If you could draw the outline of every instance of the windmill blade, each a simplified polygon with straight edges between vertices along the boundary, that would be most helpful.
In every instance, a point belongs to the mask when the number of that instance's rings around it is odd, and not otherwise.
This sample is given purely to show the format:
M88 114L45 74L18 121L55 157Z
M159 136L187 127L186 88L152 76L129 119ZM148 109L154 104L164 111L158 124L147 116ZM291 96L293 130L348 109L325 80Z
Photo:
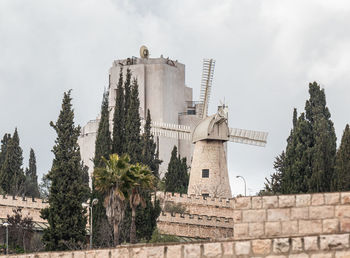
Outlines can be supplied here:
M152 121L151 126L151 131L152 135L157 136L161 136L165 137L178 139L183 140L191 140L191 130L189 126L174 124L169 123L157 122ZM141 133L143 133L144 129L145 120L141 120Z
M266 146L268 133L266 132L255 131L242 129L232 128L230 128L230 130L229 141L238 143L247 144L264 147Z
M208 112L208 108L211 91L213 77L215 65L215 60L211 59L204 59L203 62L203 66L201 84L200 98L201 106L199 111L199 115L201 119L207 117Z

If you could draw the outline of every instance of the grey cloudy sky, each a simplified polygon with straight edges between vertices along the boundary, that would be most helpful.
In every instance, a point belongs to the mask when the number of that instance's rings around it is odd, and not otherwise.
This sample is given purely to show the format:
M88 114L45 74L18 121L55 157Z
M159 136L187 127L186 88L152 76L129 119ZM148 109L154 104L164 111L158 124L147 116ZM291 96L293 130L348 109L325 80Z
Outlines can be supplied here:
M77 0L31 0L0 0L0 134L11 132L18 127L26 165L30 146L36 151L39 175L46 173L50 169L53 156L51 152L55 137L54 131L49 125L50 120L56 121L60 108L63 91L73 89L74 106L77 124L83 125L98 114L103 91L108 81L108 70L113 60L137 55L142 44L149 46L151 57L158 57L162 54L186 64L186 84L194 89L195 99L199 96L202 59L208 57L217 59L209 113L215 112L218 102L224 99L229 106L229 122L231 127L269 131L267 148L230 143L228 152L230 179L233 193L243 193L243 183L234 177L239 174L247 177L248 193L255 193L263 186L264 178L271 173L274 159L285 147L290 130L293 106L301 111L308 96L307 88L309 82L316 81L325 88L327 99L339 140L346 123L350 122L350 87L350 1L296 0L289 1L273 0L210 1L206 0L147 1Z

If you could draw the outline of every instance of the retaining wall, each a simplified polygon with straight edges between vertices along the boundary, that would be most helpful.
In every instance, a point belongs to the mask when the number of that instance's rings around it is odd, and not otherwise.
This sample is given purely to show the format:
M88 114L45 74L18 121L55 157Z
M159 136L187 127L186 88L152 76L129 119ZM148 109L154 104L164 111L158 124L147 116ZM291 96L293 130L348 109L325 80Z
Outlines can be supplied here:
M159 258L203 258L224 257L228 258L245 257L294 258L341 258L350 257L349 238L349 234L324 234L326 235L283 238L270 238L250 240L228 240L212 242L178 243L144 245L146 244L136 245L122 246L112 249L60 252L51 252L8 256L14 258L73 258L95 258L99 257L107 258L116 257L121 258L140 257L144 258L148 257Z
M210 219L210 223L203 224L211 216L222 217L231 223L225 225L232 225L235 239L246 238L271 237L292 236L301 236L311 234L338 233L350 232L350 192L325 193L293 195L241 197L232 199L210 198L204 198L201 196L191 196L176 194L173 195L168 193L162 195L158 193L158 198L162 198L166 201L183 204L186 208L186 212L193 214L194 218L203 217L198 224L202 223L201 225L223 227L221 221L215 225L215 220ZM176 215L173 217L160 217L159 221L175 224L181 223L186 224L195 224L196 219L190 219L189 215ZM206 238L208 236L201 234L190 236ZM177 235L181 235L182 231L178 231Z

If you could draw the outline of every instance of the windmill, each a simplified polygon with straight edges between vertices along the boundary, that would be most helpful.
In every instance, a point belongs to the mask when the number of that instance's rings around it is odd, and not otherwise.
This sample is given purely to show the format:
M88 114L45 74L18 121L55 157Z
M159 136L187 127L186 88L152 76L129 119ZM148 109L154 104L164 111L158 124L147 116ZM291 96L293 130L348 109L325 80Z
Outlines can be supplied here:
M201 84L200 101L196 108L199 122L192 128L188 126L158 122L153 122L151 131L156 136L162 136L185 140L190 140L194 143L194 147L188 191L188 194L193 194L207 196L224 197L228 198L232 196L229 183L226 154L224 143L229 141L239 143L265 147L268 133L264 132L233 128L229 128L228 123L228 107L224 104L218 107L217 113L208 117L208 108L215 65L215 60L211 59L204 59Z

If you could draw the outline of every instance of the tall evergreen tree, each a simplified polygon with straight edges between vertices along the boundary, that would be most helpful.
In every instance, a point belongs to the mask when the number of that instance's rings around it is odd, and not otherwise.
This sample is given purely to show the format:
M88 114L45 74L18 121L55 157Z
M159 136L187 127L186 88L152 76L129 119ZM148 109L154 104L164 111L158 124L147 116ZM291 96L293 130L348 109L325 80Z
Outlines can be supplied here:
M286 194L312 192L323 192L331 190L332 178L334 178L334 166L336 150L336 138L333 123L330 119L331 115L326 105L326 100L324 90L315 82L309 84L309 90L310 98L306 101L305 108L305 113L301 113L298 119L296 109L293 113L293 127L287 141L285 156L279 177L280 181L281 193Z
M2 166L2 165L4 162L6 155L8 142L9 142L11 138L11 134L5 133L2 140L1 140L0 157L0 171Z
M82 208L82 203L86 201L89 188L84 179L85 173L82 166L79 147L77 141L80 131L80 127L74 125L74 113L71 102L71 90L63 94L62 108L56 123L51 122L50 124L58 134L53 148L54 158L52 167L48 174L51 185L49 195L49 206L41 211L42 218L47 220L49 225L44 231L43 240L46 245L46 250L66 250L70 246L78 245L80 243L84 243L86 239L86 210Z
M93 211L93 245L97 247L104 247L111 246L113 242L112 235L112 227L109 225L108 220L106 215L106 211L103 205L104 201L104 194L96 191L95 186L95 181L92 177L92 195L91 200L98 199L98 203L94 206ZM101 118L99 124L95 145L95 153L94 164L95 168L100 167L104 167L105 165L102 158L103 157L107 159L111 153L111 144L112 146L111 134L109 128L109 111L108 92L106 91L103 96L103 99L101 107Z
M326 105L326 99L324 89L321 89L319 85L315 82L309 84L309 90L310 98L305 104L306 117L311 125L313 145L310 149L312 173L309 182L309 192L321 192L330 191L332 178L334 173L334 167L336 151L336 137L333 123L330 119L331 115L327 106Z
M335 170L334 176L332 182L332 190L335 191L349 191L350 189L350 128L348 123L345 128L342 136L341 143L336 155Z
M137 162L141 159L141 154L142 150L140 132L141 123L140 118L139 112L140 104L139 99L138 84L136 79L134 79L132 84L130 96L130 101L129 106L126 106L127 110L126 125L125 124L126 136L126 153L130 155L131 163L135 164Z
M23 159L22 150L19 144L19 138L18 133L16 128L12 138L8 141L6 154L5 159L2 165L0 176L1 184L1 188L7 193L14 195L19 195L23 193L24 187L25 176L22 167L23 163Z
M151 170L156 178L159 178L159 165L163 162L159 159L157 151L157 146L151 133L151 115L149 109L148 109L145 123L144 128L144 132L142 136L142 153L140 162L143 164L147 165Z
M40 196L38 184L37 170L36 163L36 159L35 154L33 149L31 147L30 152L29 165L27 169L26 170L25 177L26 175L25 188L25 195L28 196L39 198Z
M188 184L189 180L189 176L187 170L186 158L181 159L180 154L178 157L177 154L177 148L175 145L172 151L170 161L168 165L168 169L165 175L165 190L166 192L170 192L187 193Z
M125 120L126 116L125 111L125 97L123 83L123 71L121 67L120 71L118 83L116 92L116 96L114 112L113 119L113 133L112 152L121 155L126 152L125 151ZM127 76L129 76L128 73Z

